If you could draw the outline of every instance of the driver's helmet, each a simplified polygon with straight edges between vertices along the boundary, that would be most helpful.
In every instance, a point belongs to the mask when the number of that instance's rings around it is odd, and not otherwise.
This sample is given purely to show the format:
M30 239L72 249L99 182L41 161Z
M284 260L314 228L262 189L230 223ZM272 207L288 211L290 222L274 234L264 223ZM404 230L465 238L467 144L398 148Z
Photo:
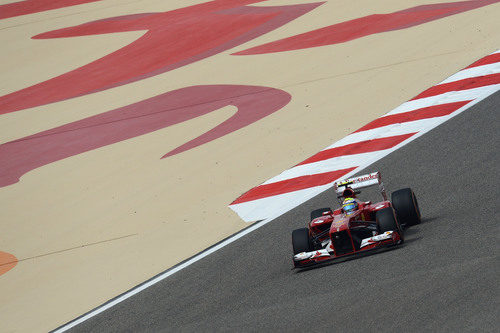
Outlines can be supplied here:
M358 209L358 205L357 201L353 198L346 198L343 202L342 207L343 211L348 214L353 212Z

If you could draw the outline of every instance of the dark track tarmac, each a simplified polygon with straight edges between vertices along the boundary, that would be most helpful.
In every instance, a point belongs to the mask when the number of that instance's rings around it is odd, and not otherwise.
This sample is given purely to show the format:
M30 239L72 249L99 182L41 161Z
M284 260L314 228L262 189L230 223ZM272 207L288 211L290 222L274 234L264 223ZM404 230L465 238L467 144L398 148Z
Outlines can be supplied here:
M300 272L291 271L291 233L293 229L303 226L311 210L335 204L334 194L330 191L324 193L226 247L74 328L74 332L157 331L321 331L352 332L395 331L442 332L498 332L500 313L499 216L500 138L500 92L496 94L369 167L365 172L381 171L388 192L411 185L417 195L423 216L423 223L408 230L404 247L357 259Z

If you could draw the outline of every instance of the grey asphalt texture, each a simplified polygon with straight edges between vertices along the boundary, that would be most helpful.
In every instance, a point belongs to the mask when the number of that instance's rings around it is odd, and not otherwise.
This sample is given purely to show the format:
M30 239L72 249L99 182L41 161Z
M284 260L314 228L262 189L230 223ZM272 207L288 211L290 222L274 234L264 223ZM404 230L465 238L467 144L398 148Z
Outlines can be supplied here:
M422 223L407 230L405 245L392 250L304 271L291 271L291 231L304 226L312 209L336 205L334 193L328 191L314 198L270 223L110 309L75 327L73 332L152 332L271 331L400 332L496 332L500 331L499 280L499 199L500 155L499 148L500 92L496 94L367 168L364 172L381 171L388 192L411 186L418 198L423 218ZM362 199L379 200L379 196L372 196L368 191L361 194Z

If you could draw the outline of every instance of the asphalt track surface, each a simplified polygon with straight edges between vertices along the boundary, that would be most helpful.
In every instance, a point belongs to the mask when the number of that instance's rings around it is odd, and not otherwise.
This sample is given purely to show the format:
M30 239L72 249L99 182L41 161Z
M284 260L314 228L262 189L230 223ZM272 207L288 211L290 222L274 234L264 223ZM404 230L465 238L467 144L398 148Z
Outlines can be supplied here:
M417 194L424 221L407 231L404 246L385 252L304 271L291 271L291 232L305 223L311 210L332 205L335 201L332 191L325 192L268 224L110 309L75 327L74 332L155 331L304 331L308 330L361 331L434 331L485 332L498 330L499 307L499 229L498 225L500 161L498 140L500 131L500 93L496 93L468 110L369 167L366 171L381 170L388 192L411 185Z

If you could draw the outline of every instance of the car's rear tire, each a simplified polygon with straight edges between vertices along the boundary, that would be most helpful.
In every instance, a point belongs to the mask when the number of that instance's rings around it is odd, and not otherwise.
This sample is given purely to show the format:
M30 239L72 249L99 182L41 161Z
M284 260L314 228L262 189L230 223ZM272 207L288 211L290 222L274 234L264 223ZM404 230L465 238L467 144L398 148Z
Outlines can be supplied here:
M401 228L396 218L395 212L392 207L387 207L376 212L376 220L379 233L383 233L387 231L397 231L400 236L402 241L404 241L404 236Z
M323 208L317 209L311 212L310 217L311 217L311 221L315 219L316 218L323 216L323 213L327 211L332 211L330 207L325 207L327 208Z
M293 251L294 255L303 252L308 252L313 251L311 241L309 235L309 230L306 228L299 228L301 229L297 229L292 232L292 239Z
M421 216L419 208L417 199L413 191L409 188L405 188L396 191L392 193L391 197L392 205L396 211L397 217L400 223L404 223L408 226L419 224L421 221Z

